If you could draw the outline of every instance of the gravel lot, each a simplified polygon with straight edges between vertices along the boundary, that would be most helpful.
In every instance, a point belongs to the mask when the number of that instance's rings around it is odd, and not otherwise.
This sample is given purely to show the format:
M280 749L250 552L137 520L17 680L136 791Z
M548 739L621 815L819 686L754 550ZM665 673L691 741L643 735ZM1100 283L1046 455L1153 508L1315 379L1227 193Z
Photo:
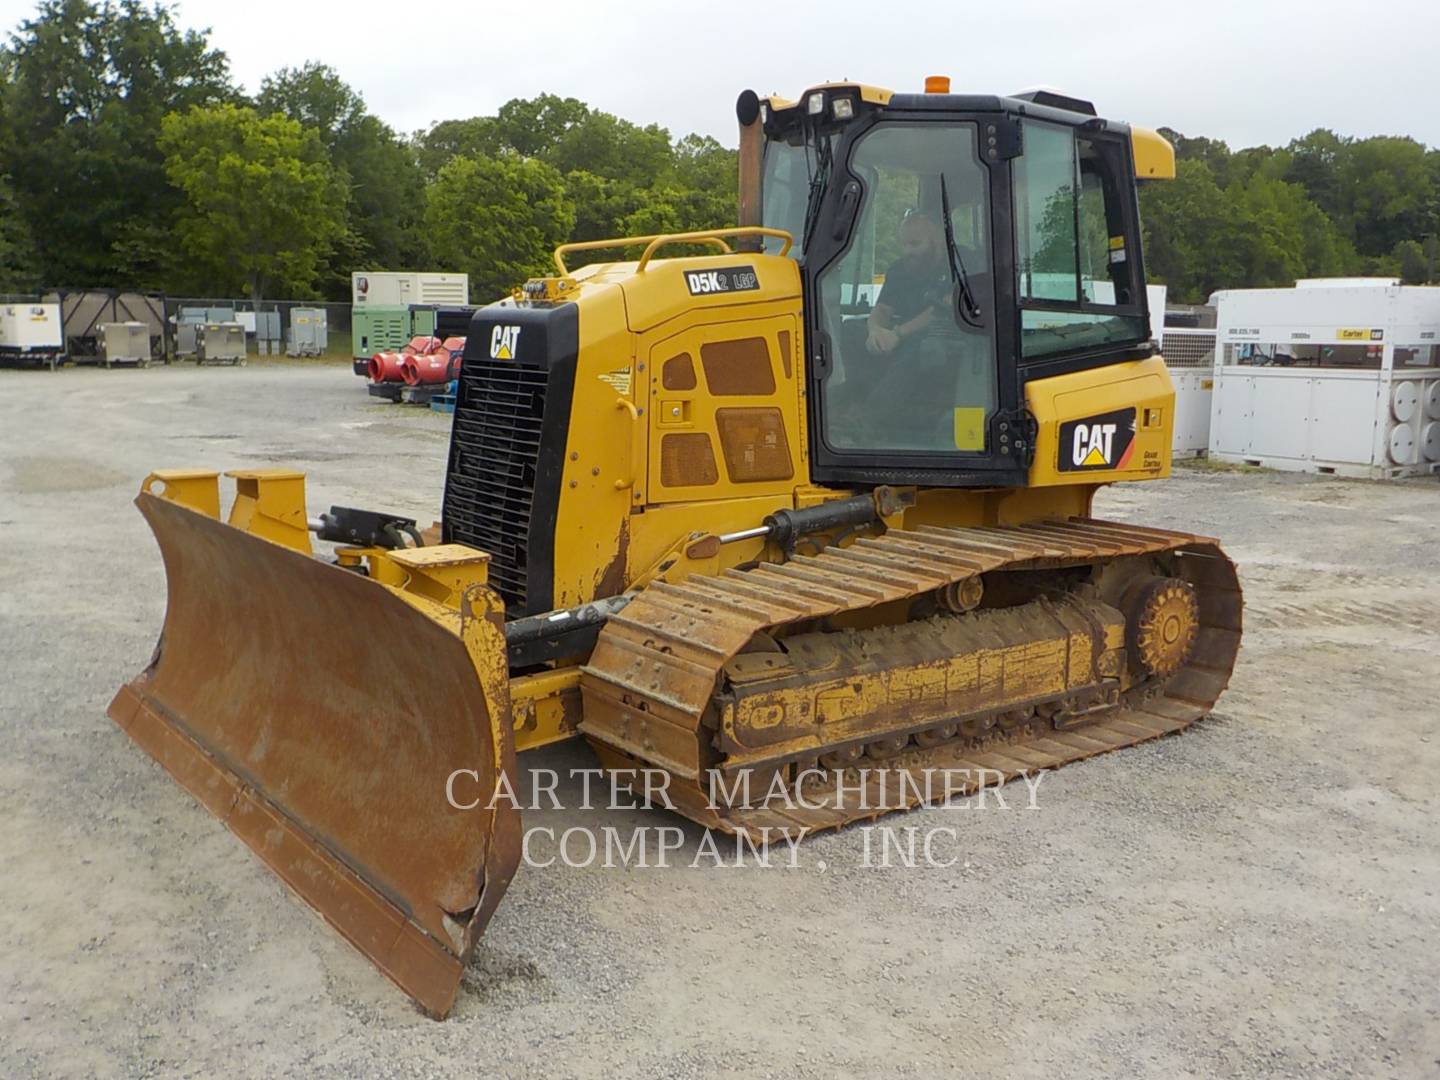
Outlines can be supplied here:
M448 1023L425 1019L104 717L110 696L147 661L164 613L164 576L152 538L130 500L151 467L290 465L308 470L311 508L346 503L438 517L448 417L371 401L344 365L253 365L246 369L0 372L0 1075L22 1075L813 1076L1429 1076L1440 1074L1440 493L1435 480L1383 484L1185 467L1172 482L1104 492L1101 514L1222 536L1247 588L1247 640L1233 684L1214 718L1185 735L1079 764L1046 778L1033 813L1018 790L1006 809L923 810L902 824L959 829L950 868L867 868L858 828L805 845L794 869L689 867L698 831L667 869L522 868L486 936ZM530 816L531 825L628 824L643 817L573 809ZM590 764L583 746L541 751L531 763L564 770Z

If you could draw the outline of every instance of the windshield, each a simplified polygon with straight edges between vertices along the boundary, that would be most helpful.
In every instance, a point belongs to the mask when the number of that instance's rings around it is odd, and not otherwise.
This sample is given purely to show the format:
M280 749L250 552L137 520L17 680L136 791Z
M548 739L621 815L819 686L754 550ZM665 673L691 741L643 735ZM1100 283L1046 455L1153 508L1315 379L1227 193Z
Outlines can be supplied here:
M975 126L970 123L881 123L862 136L854 146L848 166L864 185L863 201L846 252L818 275L816 291L820 326L829 339L832 360L824 388L824 435L829 446L842 450L945 452L985 452L989 417L996 409L996 375L990 241L988 234L988 175L977 154Z
M793 236L795 242L789 254L798 260L803 253L805 222L811 171L814 167L813 152L808 155L805 146L767 140L763 161L762 222L765 226L785 230ZM765 238L764 251L773 254L779 252L783 242L774 238Z

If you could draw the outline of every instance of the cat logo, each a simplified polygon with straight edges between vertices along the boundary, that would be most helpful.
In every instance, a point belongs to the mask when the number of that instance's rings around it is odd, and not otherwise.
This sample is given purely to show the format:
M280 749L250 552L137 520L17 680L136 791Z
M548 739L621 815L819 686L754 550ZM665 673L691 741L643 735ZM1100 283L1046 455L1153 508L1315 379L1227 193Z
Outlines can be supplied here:
M496 325L492 331L489 356L493 359L502 360L513 359L518 348L518 343L521 327L513 325Z
M1130 408L1115 412L1068 422L1061 426L1059 470L1064 471L1114 470L1126 468L1133 449L1136 421L1136 409Z
M1110 464L1116 425L1110 424L1077 425L1073 439L1072 461L1079 467L1101 466Z

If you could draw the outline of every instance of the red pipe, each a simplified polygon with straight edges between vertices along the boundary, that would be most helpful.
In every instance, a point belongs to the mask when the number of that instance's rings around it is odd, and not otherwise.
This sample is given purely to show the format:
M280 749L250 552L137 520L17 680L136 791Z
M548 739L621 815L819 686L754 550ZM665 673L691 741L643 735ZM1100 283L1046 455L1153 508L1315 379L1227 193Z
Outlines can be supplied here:
M405 354L394 352L384 352L373 355L366 366L372 382L378 383L403 381L403 362L407 358Z
M403 377L406 383L411 386L447 382L451 379L450 371L452 364L452 355L442 350L428 355L411 355L404 358L402 369Z

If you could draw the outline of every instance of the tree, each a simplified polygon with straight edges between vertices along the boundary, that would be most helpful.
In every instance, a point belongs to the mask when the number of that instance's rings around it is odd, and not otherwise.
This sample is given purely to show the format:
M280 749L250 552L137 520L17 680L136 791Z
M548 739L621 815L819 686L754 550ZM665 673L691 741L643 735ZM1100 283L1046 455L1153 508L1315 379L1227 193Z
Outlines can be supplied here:
M417 132L412 139L412 145L420 167L427 178L432 179L444 165L456 156L495 156L507 148L495 117L472 117L467 119L447 120L436 123L424 132Z
M472 293L484 299L505 294L529 277L549 271L552 250L568 238L575 223L575 209L566 197L564 180L553 168L541 161L509 154L496 157L474 156L454 158L440 170L427 192L423 223L436 263L470 275Z
M1378 137L1349 143L1340 156L1338 166L1340 196L1337 217L1342 228L1346 228L1360 254L1373 257L1388 256L1399 242L1434 234L1436 223L1436 190L1434 177L1423 146L1410 138Z
M575 222L570 239L577 241L590 241L620 237L626 233L628 223L654 193L641 190L628 183L609 179L583 169L576 169L564 176L567 200L574 208ZM600 252L592 256L577 252L576 264L612 257L613 253Z
M261 113L280 113L314 129L345 187L348 225L352 235L335 248L326 275L329 294L348 295L351 270L364 263L392 269L416 268L424 251L417 226L423 197L423 175L409 147L388 126L367 112L363 99L328 66L312 62L300 68L285 68L263 80L256 104Z
M185 250L220 290L243 288L256 302L273 287L297 296L311 291L324 257L344 232L341 182L327 161L317 132L279 114L262 117L252 109L226 105L168 115L163 122L160 142L169 179L186 197L176 228Z
M1320 210L1333 219L1341 213L1339 162L1349 141L1341 138L1328 129L1315 129L1302 138L1294 140L1288 146L1288 166L1282 179L1302 186L1308 196Z
M1245 272L1241 249L1234 243L1244 233L1238 212L1215 181L1211 168L1199 160L1178 160L1176 179L1144 185L1141 196L1147 276L1153 281L1166 283L1173 299L1202 303L1214 289L1240 285Z
M527 157L547 156L569 131L593 115L588 106L574 98L563 98L550 94L542 94L533 99L512 99L500 107L494 120L495 134L500 143Z
M1391 257L1404 284L1423 285L1440 283L1440 239L1432 236L1423 241L1405 240L1396 245Z
M691 229L716 228L735 224L737 213L738 157L737 151L725 148L712 137L692 134L679 139L674 148L674 176L677 186L685 193Z
M25 222L18 211L8 178L0 175L0 293L27 293L35 290L40 282L33 242Z
M43 0L35 16L10 37L7 62L6 123L12 140L3 167L12 177L16 203L26 222L47 284L135 285L130 275L141 244L147 249L143 259L154 262L165 240L159 231L177 206L177 195L165 182L163 155L157 144L162 117L169 112L236 99L224 53L209 47L205 32L179 30L169 7L148 7L137 0L97 3L86 0ZM116 244L129 243L129 253L117 253Z

